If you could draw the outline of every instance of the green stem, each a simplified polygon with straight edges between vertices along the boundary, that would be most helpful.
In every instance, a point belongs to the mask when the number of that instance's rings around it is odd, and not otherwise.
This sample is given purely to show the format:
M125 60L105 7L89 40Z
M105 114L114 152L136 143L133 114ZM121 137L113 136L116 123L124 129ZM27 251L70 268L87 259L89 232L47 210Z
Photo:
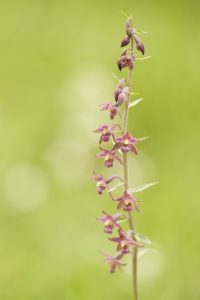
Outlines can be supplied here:
M134 300L138 300L138 296L137 277L137 248L133 248L132 261L132 278L133 288ZM125 191L127 191L129 187L128 165L128 157L127 153L124 153L123 156L124 168L123 166L124 176L124 187ZM123 134L127 132L128 117L129 111L130 94L129 95L127 100L125 103L125 109L123 121L123 125L122 130ZM128 216L128 220L130 228L133 232L132 237L135 241L136 240L135 233L136 235L134 222L132 212L129 212ZM129 91L131 92L132 87L133 69L129 69L127 85L129 87ZM131 51L133 51L133 37L131 40Z

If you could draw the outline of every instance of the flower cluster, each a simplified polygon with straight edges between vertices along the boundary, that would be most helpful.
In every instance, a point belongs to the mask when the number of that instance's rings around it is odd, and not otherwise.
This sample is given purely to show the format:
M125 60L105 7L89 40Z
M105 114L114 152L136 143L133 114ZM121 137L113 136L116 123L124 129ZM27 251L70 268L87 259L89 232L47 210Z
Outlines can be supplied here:
M127 46L133 38L136 44L136 49L142 53L144 55L145 50L144 45L137 35L136 36L137 32L136 29L132 27L132 22L131 18L128 18L126 25L126 37L122 39L121 43L121 47Z
M110 119L112 120L119 115L122 119L121 110L124 112L122 126L119 124L115 124L111 125L107 124L100 125L94 132L100 135L99 140L99 145L100 151L96 156L103 159L105 168L112 168L115 163L121 165L125 171L127 167L127 153L131 152L137 156L138 152L135 145L141 140L131 134L124 125L124 119L126 116L129 102L131 95L131 91L130 72L132 72L134 67L135 61L137 57L134 51L134 47L144 54L144 46L143 44L136 34L137 32L133 26L131 18L128 18L126 25L126 36L121 43L121 47L132 45L124 50L117 61L117 64L120 71L125 68L127 68L129 73L129 79L127 80L123 78L119 80L114 92L114 99L113 103L105 103L100 106L100 110L109 112ZM98 194L101 195L106 191L113 202L117 203L116 208L122 212L111 214L104 211L102 216L97 217L97 221L103 223L105 233L110 235L116 232L117 236L113 237L109 237L109 240L116 243L116 249L117 253L113 256L107 253L103 252L104 260L108 265L111 273L115 272L116 268L120 268L125 265L121 260L124 255L131 253L134 248L138 248L143 246L136 239L133 228L127 231L122 226L122 220L127 222L132 211L139 211L138 201L128 188L126 177L122 178L118 175L114 175L106 178L104 176L94 173L92 178L96 183L96 189ZM121 182L124 188L121 194L114 197L112 191L115 189L110 187L116 180Z

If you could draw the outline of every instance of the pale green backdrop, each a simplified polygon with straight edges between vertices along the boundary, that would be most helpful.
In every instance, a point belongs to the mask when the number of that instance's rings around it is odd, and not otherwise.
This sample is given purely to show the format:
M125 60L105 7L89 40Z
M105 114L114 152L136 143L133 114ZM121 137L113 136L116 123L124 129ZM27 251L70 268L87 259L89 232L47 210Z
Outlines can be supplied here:
M200 114L200 67L200 2L193 0L111 1L18 0L1 1L0 13L0 224L0 300L111 300L132 299L130 269L129 265L123 272L109 275L98 250L114 250L102 232L102 226L94 221L103 209L114 211L114 206L107 197L101 198L95 193L95 188L89 179L93 169L103 174L102 162L96 160L94 156L97 151L97 138L91 131L104 120L104 113L98 112L98 104L113 100L113 92L116 82L111 73L115 73L120 76L115 62L120 54L119 43L124 34L124 19L119 10L132 14L137 28L150 32L144 38L147 55L152 55L151 60L137 63L134 78L134 90L143 93L144 101L131 112L129 125L136 136L151 136L138 146L140 156L132 158L130 176L133 185L159 180L161 184L137 196L141 199L141 213L136 218L138 231L147 235L154 243L159 251L151 251L139 260L139 276L141 300L200 300L199 214L200 206L199 192Z

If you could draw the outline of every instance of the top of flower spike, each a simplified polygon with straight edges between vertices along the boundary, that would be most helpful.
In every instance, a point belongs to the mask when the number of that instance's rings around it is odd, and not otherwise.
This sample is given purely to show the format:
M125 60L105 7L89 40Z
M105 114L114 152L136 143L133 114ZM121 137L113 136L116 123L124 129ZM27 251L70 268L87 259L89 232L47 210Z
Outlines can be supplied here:
M136 49L142 53L144 56L145 50L145 49L144 45L140 39L136 34L136 30L133 26L132 23L132 19L130 16L127 20L126 25L126 37L123 38L121 42L121 47L123 47L129 45L130 42L132 38L133 38L136 44Z
M134 29L132 23L132 17L128 17L126 24L126 33L129 38L133 38L132 37L134 33Z

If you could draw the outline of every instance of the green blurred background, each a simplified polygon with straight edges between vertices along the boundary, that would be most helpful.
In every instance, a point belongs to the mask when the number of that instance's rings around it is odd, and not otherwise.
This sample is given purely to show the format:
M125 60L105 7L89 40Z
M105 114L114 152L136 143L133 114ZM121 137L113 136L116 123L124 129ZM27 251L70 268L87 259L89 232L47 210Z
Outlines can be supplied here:
M95 186L89 179L93 169L100 173L104 172L101 161L95 159L98 137L91 132L99 124L109 120L98 109L98 104L111 101L116 82L111 73L119 74L115 62L120 53L119 43L124 34L125 17L120 14L120 10L133 14L135 26L150 33L143 36L147 55L152 55L152 59L144 62L138 62L135 69L134 90L143 93L144 99L130 114L130 127L137 137L151 135L149 139L138 146L140 155L131 159L130 177L133 185L159 180L161 184L137 196L141 201L141 213L136 218L138 231L147 235L160 251L151 251L139 259L139 276L141 300L200 300L199 207L199 155L200 151L199 126L200 30L200 2L196 0L142 1L109 1L19 0L1 1L0 13L0 172L0 206L0 300L90 300L131 299L131 271L129 266L123 271L110 276L98 250L114 251L114 245L110 245L103 233L101 224L94 222L103 209L114 212L116 207L106 197L100 198L95 192ZM106 175L111 174L111 170L106 170Z

